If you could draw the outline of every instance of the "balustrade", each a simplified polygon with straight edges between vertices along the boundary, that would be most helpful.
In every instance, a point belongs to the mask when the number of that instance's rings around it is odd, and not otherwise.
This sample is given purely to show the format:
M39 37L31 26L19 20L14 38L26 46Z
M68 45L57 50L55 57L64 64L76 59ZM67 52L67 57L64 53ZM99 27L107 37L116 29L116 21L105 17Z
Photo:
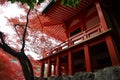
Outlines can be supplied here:
M84 41L85 40L94 36L101 33L102 31L102 27L100 23L99 23L94 26L90 28L75 35L71 37L66 41L60 44L55 47L49 52L52 52L47 54L50 54L48 55L53 54L59 51L67 48L71 46L79 43Z

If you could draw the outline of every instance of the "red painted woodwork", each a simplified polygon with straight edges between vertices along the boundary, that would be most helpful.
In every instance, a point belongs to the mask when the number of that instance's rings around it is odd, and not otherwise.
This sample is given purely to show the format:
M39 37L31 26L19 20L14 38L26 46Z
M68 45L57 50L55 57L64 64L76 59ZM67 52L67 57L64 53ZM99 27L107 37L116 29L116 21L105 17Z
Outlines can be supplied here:
M52 69L51 65L52 67L51 62L49 58L48 63L48 71L47 75L48 77L51 76L51 70Z
M53 75L56 75L56 63L53 64L54 67L53 71Z
M55 49L51 50L53 52L49 53L49 54L57 52L68 47L69 46L71 46L78 43L78 42L82 42L87 39L91 37L93 35L94 35L98 34L102 32L102 28L100 24L98 22L98 24L86 30L81 32L74 36L69 38L70 39L66 41L55 47ZM71 44L72 43L74 44Z
M91 60L90 55L90 54L89 50L88 45L84 45L84 51L86 64L86 71L88 72L92 72Z
M102 10L98 1L95 2L95 3L98 13L100 20L102 26L104 30L107 30L108 28L106 23L105 18L103 14Z
M36 30L41 30L41 27L44 27L44 33L55 38L59 40L64 41L68 39L68 35L67 37L66 33L69 27L69 22L77 16L79 15L76 15L80 13L78 12L82 12L82 8L83 10L84 8L89 6L91 2L92 3L94 2L91 0L82 0L77 8L73 7L68 7L61 5L59 1L49 10L44 14L46 15L41 15L41 14L39 15L41 22L43 25L41 26L38 19L36 18L32 18L34 19L30 20L30 27L36 28Z
M57 56L56 63L57 68L56 75L59 76L61 75L61 65L60 58L61 57Z
M41 67L40 76L43 77L44 77L44 73L45 65L44 63L41 63Z
M73 75L73 60L71 51L68 51L68 71L69 75Z
M119 59L118 56L118 52L117 54L116 50L114 46L114 43L111 37L112 36L107 36L106 39L106 41L108 48L111 59L112 63L113 66L120 65Z
M77 8L73 7L67 7L60 4L60 2L56 3L45 15L39 15L41 22L42 25L39 24L39 19L34 18L29 22L30 27L34 27L42 31L43 27L44 29L44 33L57 39L63 42L48 52L49 52L47 56L40 60L41 64L41 69L40 76L44 78L45 64L48 64L48 70L47 77L51 76L52 71L51 69L52 64L54 64L54 75L61 76L63 71L66 74L73 75L77 70L80 71L85 71L89 72L105 67L110 66L115 66L120 65L120 62L118 56L117 51L115 46L110 32L112 28L110 29L107 25L107 23L100 4L99 1L100 0L81 0ZM80 28L81 30L80 32L73 36L70 36L70 33L77 29ZM102 60L103 61L105 61L104 58L106 59L110 58L111 62L107 61L109 62L109 64L102 64ZM98 49L96 48L99 43L99 48L103 47L102 49ZM103 54L102 52L98 54L99 50L104 50L103 51ZM97 49L98 51L95 52L92 50ZM4 0L1 0L0 3L3 3ZM94 57L91 57L91 54L95 55L94 56ZM79 61L75 63L74 62L74 61L72 60ZM94 61L94 58L95 57L96 57L96 61ZM83 61L83 63L80 63L80 61ZM77 58L79 60L76 60L76 56ZM104 53L106 54L108 55L104 55ZM105 45L106 43L107 45L107 46ZM80 51L84 50L83 51L83 52ZM78 67L77 68L77 69L74 68ZM62 69L63 67L64 69L64 70ZM94 53L89 53L92 52ZM100 55L101 57L98 56ZM94 65L96 66L91 66ZM96 56L97 54L97 58ZM85 62L85 66L84 64Z
M50 26L55 29L53 29L46 27L44 27L52 30L50 31L54 30L52 31L59 34L56 35L59 36L59 37L65 34L66 36L66 38L64 37L63 43L60 44L53 48L50 52L48 56L40 60L40 62L48 61L47 62L49 66L48 69L49 75L47 76L50 76L50 67L52 63L50 63L51 58L52 59L56 67L54 67L55 75L59 76L63 74L60 74L63 72L61 68L67 69L65 71L64 69L64 74L67 74L72 75L76 72L81 71L85 71L89 72L94 71L101 68L109 66L115 66L120 65L119 59L117 55L117 51L115 48L115 46L112 40L111 33L110 33L112 29L108 27L101 6L98 1L94 0L82 0L79 5L76 9L72 7L65 7L61 5L58 3L49 11L47 12L46 16L47 16L54 22L52 23L56 25L56 27ZM72 36L70 36L70 33L77 29L81 27L81 31L78 33ZM98 51L95 52L94 53L94 49L97 49ZM52 24L48 22L47 25L51 25ZM105 64L101 64L103 60ZM61 29L62 28L61 32L57 29ZM53 34L51 35L55 37L55 35ZM99 48L95 48L97 47L98 44ZM64 22L64 28L63 26L62 22L63 24ZM94 57L95 57L95 60L97 61L94 61ZM109 62L105 61L105 60L109 60L108 61ZM60 26L58 25L55 24L60 24ZM109 61L110 58L112 60L110 61ZM92 55L94 55L94 56L93 58ZM54 20L58 19L57 20L57 21ZM96 56L97 54L97 58Z

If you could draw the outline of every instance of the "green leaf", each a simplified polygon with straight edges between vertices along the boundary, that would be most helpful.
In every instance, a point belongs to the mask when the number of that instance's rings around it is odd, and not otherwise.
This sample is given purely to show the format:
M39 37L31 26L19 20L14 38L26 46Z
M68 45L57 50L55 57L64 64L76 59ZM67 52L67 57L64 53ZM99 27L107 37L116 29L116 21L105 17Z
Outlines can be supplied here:
M67 0L62 0L61 3L62 5L66 5L67 4Z
M19 1L23 4L27 2L27 0L21 0Z
M8 0L12 3L13 3L17 0Z
M27 1L28 6L32 9L34 8L34 3L33 5L32 1Z
M58 0L53 0L56 2Z
M69 0L69 4L68 2L69 6L72 6L74 4L72 0Z
M32 0L33 4L34 3L38 2L36 0Z
M61 3L63 5L71 7L72 6L77 7L79 3L81 0L62 0Z
M45 0L39 0L38 3L39 4L40 4Z

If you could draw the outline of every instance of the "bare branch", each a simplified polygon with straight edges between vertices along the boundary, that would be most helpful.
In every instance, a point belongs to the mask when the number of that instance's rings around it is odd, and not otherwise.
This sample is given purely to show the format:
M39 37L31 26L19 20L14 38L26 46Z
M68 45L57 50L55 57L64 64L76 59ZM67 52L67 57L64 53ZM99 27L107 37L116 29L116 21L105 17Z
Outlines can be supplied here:
M4 38L4 36L2 32L0 32L0 40L1 38L0 48L1 48L5 51L16 57L18 57L18 54L15 53L19 53L17 52L11 48L11 47L6 44L3 38Z
M18 32L16 27L18 25L15 25L15 27L14 27L17 34L20 39L21 42L22 40L19 33Z
M23 34L23 38L22 39L23 43L22 44L21 52L24 52L25 44L26 33L28 25L29 19L28 18L31 10L30 8L27 14L26 19L27 20Z

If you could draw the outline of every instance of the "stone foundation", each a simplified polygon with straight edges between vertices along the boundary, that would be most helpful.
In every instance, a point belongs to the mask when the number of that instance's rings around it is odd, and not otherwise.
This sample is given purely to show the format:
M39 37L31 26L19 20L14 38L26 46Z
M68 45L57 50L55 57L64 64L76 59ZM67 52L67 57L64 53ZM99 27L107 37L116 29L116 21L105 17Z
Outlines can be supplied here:
M43 79L43 78L37 80L120 80L120 66L115 66L117 67L109 67L99 70L95 72L78 72L73 75L73 76L66 75L58 77L56 76L52 76L47 79Z

